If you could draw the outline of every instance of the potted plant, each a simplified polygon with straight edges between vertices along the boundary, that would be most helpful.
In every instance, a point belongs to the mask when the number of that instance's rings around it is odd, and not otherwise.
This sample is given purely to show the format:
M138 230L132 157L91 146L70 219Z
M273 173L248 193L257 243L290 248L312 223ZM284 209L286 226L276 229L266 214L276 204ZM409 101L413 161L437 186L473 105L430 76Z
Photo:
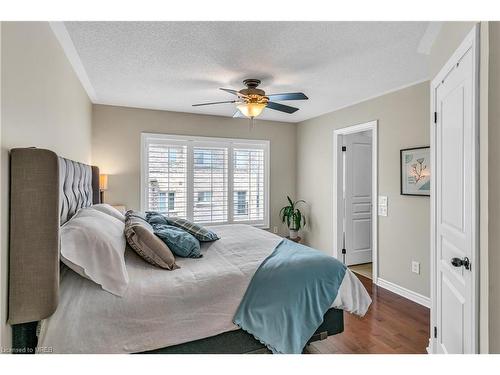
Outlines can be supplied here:
M289 204L280 210L280 215L282 222L286 224L289 230L289 235L290 239L296 239L298 236L298 232L301 227L306 225L306 219L302 212L296 206L301 203L307 203L303 200L300 200L293 202L288 195L287 197Z

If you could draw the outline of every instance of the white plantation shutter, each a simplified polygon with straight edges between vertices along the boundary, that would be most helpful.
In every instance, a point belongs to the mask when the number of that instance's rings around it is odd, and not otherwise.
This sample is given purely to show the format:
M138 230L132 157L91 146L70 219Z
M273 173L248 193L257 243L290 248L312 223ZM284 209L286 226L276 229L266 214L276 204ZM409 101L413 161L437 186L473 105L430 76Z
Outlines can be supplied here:
M246 147L242 148L236 146L233 150L233 160L234 164L233 175L233 187L234 195L233 199L234 211L234 222L249 221L263 221L265 208L264 201L264 191L265 161L263 149L254 149Z
M225 223L228 219L227 195L228 195L228 147L211 147L193 146L193 221L201 223Z
M269 141L233 140L229 139L151 134L142 134L143 153L142 180L142 210L158 211L165 215L179 217L205 224L242 223L268 227L269 223Z
M147 150L147 165L148 163L147 180L148 198L146 210L158 211L168 216L187 218L187 148L185 145L173 144L149 143Z

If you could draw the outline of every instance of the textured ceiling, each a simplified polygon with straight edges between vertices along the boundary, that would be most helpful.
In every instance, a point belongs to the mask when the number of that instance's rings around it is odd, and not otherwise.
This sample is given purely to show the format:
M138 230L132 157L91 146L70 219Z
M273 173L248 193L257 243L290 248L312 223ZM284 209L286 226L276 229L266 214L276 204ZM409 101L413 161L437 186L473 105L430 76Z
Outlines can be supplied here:
M241 89L244 78L257 78L262 80L261 88L269 94L273 93L301 91L310 97L309 101L289 101L281 103L296 106L301 109L292 115L266 109L260 119L296 122L311 118L394 89L428 78L428 56L417 52L420 42L429 26L429 22L65 22L64 24L83 67L93 92L88 94L95 103L227 116L232 116L235 110L232 104L193 108L191 104L234 99L232 95L218 90L219 87Z

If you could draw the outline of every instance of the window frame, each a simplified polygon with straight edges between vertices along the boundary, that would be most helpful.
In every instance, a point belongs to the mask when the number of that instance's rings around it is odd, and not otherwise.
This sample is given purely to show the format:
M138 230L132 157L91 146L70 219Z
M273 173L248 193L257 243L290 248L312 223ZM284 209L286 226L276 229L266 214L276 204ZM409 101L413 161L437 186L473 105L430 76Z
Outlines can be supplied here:
M230 138L211 137L199 136L189 136L157 133L141 132L141 162L140 166L141 210L145 211L149 196L149 191L147 182L149 169L148 160L148 147L150 143L162 143L170 144L174 143L185 144L187 147L187 216L190 221L193 216L193 210L195 202L193 190L193 179L194 157L193 148L196 142L203 142L206 147L228 147L228 172L227 179L228 183L227 198L227 221L223 222L213 223L209 222L200 224L214 225L235 224L247 224L264 229L270 229L270 140L265 140ZM260 197L259 203L264 206L264 220L233 221L235 212L233 180L234 164L234 148L240 148L242 147L250 147L264 150L264 198Z

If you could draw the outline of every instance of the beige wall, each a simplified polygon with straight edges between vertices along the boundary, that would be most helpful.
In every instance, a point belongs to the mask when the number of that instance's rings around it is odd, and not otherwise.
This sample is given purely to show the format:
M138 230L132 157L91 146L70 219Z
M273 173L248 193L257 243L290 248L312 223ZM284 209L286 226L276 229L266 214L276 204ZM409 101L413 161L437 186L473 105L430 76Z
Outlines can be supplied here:
M286 232L279 220L279 210L286 202L286 195L295 196L295 166L296 124L265 121L255 121L255 128L249 132L248 120L214 116L109 106L95 105L93 109L92 154L92 162L100 167L101 171L110 175L108 180L109 188L105 196L105 201L114 204L124 204L129 209L140 209L140 133L145 132L235 138L264 139L270 140L271 187L270 196L271 206L270 217L271 227L278 226L282 234Z
M33 146L50 149L62 156L83 162L90 162L91 153L91 104L63 51L51 30L47 22L3 22L1 40L2 59L1 78L1 115L2 119L1 140L1 239L0 276L1 297L0 324L2 331L3 346L8 346L10 331L6 325L7 265L8 201L8 150L14 147L26 147Z
M430 57L429 61L430 65L430 76L431 80L441 69L471 30L476 23L477 22L443 22L443 25L431 49Z
M430 295L429 284L430 277L429 268L430 201L428 197L400 196L400 149L412 147L429 145L429 83L425 82L348 107L298 124L297 143L297 197L306 200L310 206L309 219L310 225L305 234L307 243L332 255L333 247L332 229L333 224L333 130L378 119L379 180L378 184L379 194L388 196L388 217L379 217L378 243L379 255L379 277L426 296ZM418 275L411 272L410 268L412 259L421 263L421 273Z
M500 29L500 22L489 22L489 123L489 190L489 257L488 261L489 265L489 336L489 348L491 353L500 353L500 271L500 172L498 168L500 164L500 151L498 145L500 141Z

